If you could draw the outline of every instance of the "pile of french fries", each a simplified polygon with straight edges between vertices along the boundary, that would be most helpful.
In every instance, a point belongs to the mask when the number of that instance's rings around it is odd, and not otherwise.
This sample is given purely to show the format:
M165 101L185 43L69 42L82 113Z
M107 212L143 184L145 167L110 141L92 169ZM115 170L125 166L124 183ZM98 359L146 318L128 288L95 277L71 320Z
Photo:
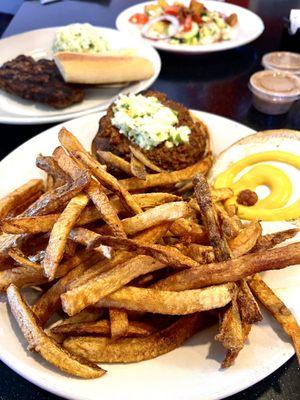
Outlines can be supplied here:
M1 233L0 238L0 289L7 293L8 303L31 349L39 353L46 360L68 374L83 378L96 378L106 373L97 363L128 363L151 359L175 349L195 333L213 323L219 323L219 331L215 339L222 343L226 352L222 367L231 367L246 341L252 325L262 320L259 302L271 313L290 337L300 359L300 328L291 312L258 275L262 271L279 269L300 263L300 242L280 247L275 246L296 235L296 229L263 236L260 222L244 223L238 218L234 207L226 207L224 201L233 194L229 188L213 190L204 178L211 165L211 155L184 170L172 172L162 171L134 147L130 163L108 152L99 151L100 164L70 132L63 128L59 134L60 145L51 156L38 155L36 165L47 173L47 181L31 180L0 200ZM40 290L41 294L35 304L29 306L19 291L26 286ZM127 179L118 179L108 172L113 169L127 175ZM189 195L181 196L182 188L192 188ZM58 321L50 324L56 314Z

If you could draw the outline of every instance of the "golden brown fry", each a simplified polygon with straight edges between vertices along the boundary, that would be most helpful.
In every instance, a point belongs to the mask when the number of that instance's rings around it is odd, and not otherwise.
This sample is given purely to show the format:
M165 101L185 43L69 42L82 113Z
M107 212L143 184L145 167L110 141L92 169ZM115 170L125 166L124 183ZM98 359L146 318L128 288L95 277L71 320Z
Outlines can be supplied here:
M170 230L173 235L181 237L181 239L188 242L199 243L207 243L208 239L207 234L204 228L198 224L193 221L183 218L179 218L174 221L170 227Z
M48 175L48 176L52 176L53 180L54 180L53 185L53 187L58 187L63 185L66 183L70 182L70 178L59 166L53 157L49 156L45 156L39 155L36 160L36 166L41 169L45 171Z
M187 255L188 256L200 264L205 264L210 263L215 261L215 258L212 246L205 246L193 243L187 245L182 243L179 245L183 246L183 251L182 249L183 254Z
M71 270L54 284L50 289L44 293L34 305L32 309L38 320L43 327L49 319L59 308L61 304L60 297L63 293L67 291L69 286L77 277L82 275L85 271L98 262L101 257L98 253L92 253L85 259L81 263Z
M121 198L131 211L137 214L143 211L136 202L132 196L122 184L113 176L104 170L98 162L91 156L81 151L77 151L73 153L83 164L90 168L92 172L99 180L104 186L113 191Z
M84 337L72 337L65 340L63 346L74 354L84 356L88 359L98 362L102 362L115 363L115 362L124 363L136 362L154 358L171 351L178 347L185 341L207 325L208 321L203 314L194 314L179 318L177 321L170 326L150 336L143 338L138 338L132 339L126 338L115 341L106 338Z
M218 222L217 215L213 204L212 199L211 193L207 182L205 178L202 174L197 174L194 179L195 191L196 198L201 212L202 221L205 229L208 235L210 243L214 249L215 257L217 261L223 261L227 260L231 258L231 253L227 243L224 237L222 237L220 229Z
M103 336L111 336L110 326L110 322L107 320L101 320L96 322L85 322L64 324L56 326L50 330L55 334L79 335L92 334ZM125 336L131 337L148 336L154 333L155 329L150 325L142 322L136 321L130 321L129 323L128 330Z
M205 267L193 268L178 272L175 274L158 282L155 287L162 289L177 290L175 291L197 288L229 282L237 281L262 271L281 269L291 265L295 265L300 263L300 243L295 243L279 248L272 249L256 253L252 253L224 262L207 264Z
M1 223L7 219L8 218L14 218L18 216L23 214L34 202L36 202L39 197L41 197L44 192L44 191L41 190L37 192L25 201L21 203L20 203L9 212L1 222ZM2 230L2 225L1 228Z
M37 233L47 232L51 230L53 226L58 219L61 214L48 214L48 215L28 217L21 217L11 218L4 220L2 226L3 232L10 233L10 234Z
M66 244L67 239L72 228L80 214L87 204L88 202L88 198L85 194L80 194L73 198L68 204L53 227L50 237L48 245L46 249L45 256L43 262L43 266L45 273L49 280L53 280L55 278L58 267L61 260L63 256Z
M148 158L145 154L141 152L138 148L133 146L129 146L130 149L135 158L139 160L144 166L149 168L149 169L154 171L157 172L163 172L162 169L157 166L151 161Z
M240 220L236 215L232 216L229 216L229 215L223 206L219 205L220 204L215 204L215 208L220 222L221 228L221 230L226 238L229 239L234 239L239 233L242 228L242 224Z
M294 237L298 232L299 234L299 229L291 229L283 231L265 235L259 238L256 244L252 250L252 252L260 251L270 249L279 244L285 241Z
M234 364L234 362L238 355L241 349L236 349L238 350L228 350L224 359L221 365L222 368L228 368ZM251 329L251 324L247 324L242 322L242 328L244 344L246 342Z
M131 192L144 190L155 187L169 186L185 180L192 179L194 175L198 172L206 173L212 165L212 160L211 156L207 156L207 157L191 166L181 170L170 172L163 172L155 174L151 174L147 175L146 180L141 180L137 178L130 178L121 180L120 182L127 190Z
M23 185L8 194L0 200L0 219L3 219L10 211L16 207L21 203L25 202L37 193L39 193L43 188L43 181L38 179L32 179Z
M291 337L298 359L299 364L300 362L300 328L295 318L291 312L286 306L276 295L268 285L264 282L260 276L256 274L250 281L249 279L249 285L254 294L262 303L271 314L279 323L287 335Z
M121 337L127 336L127 335L129 328L129 323L128 316L126 310L114 308L112 307L110 308L109 308L110 330L111 335L112 339L117 339Z
M154 208L148 210L144 212L133 217L127 218L122 220L123 227L128 235L132 235L156 225L169 221L173 221L179 218L187 216L189 212L189 208L187 204L181 200L177 202L172 202L160 205Z
M20 288L25 287L42 284L48 281L46 277L44 276L42 267L40 270L29 267L19 267L3 271L0 271L0 292L5 291L10 284L13 284ZM60 265L60 267L57 273L57 277L63 276L82 262L89 257L90 257L90 253L85 250L80 252Z
M219 332L216 336L215 339L221 342L226 349L233 351L240 351L244 344L243 331L239 311L236 299L236 292L231 301L232 301L231 305L227 308L222 317L219 328Z
M116 266L116 267L104 272L93 279L91 279L86 283L73 289L68 291L61 296L62 304L64 311L69 315L73 315L90 305L94 304L100 299L115 291L125 285L138 276L163 268L165 266L160 262L156 261L151 257L142 255L133 258L130 260Z
M256 221L252 221L252 222L245 227L246 228L241 229L237 236L229 241L229 246L231 250L234 257L239 257L251 251L256 244L262 233L262 229L260 223Z
M13 248L8 251L8 255L21 266L26 267L32 268L36 269L41 270L42 267L38 264L29 260L22 252L20 249L16 248Z
M130 164L131 174L136 177L140 179L146 179L147 172L145 167L143 163L139 160L132 154L131 153Z
M37 324L34 315L31 310L26 304L22 298L20 293L16 286L10 285L7 291L7 297L13 314L17 322L29 345L30 349L33 349L37 352L47 361L68 374L82 378L89 379L100 377L106 372L100 368L100 367L76 356L72 355L67 351L62 348L53 340L47 336Z
M74 228L70 231L69 238L75 242L87 246L96 238L98 237L97 233L94 232L88 229L80 227L76 228ZM112 250L110 247L101 245L97 247L93 249L93 250L98 252L108 259L112 259Z
M231 301L233 288L234 284L224 284L224 285L208 287L203 289L192 290L188 290L177 292L145 288L139 288L130 286L120 289L96 303L98 307L109 307L124 308L128 310L174 315L181 315L190 314L196 312L211 310L225 306Z
M114 154L108 151L104 151L98 150L97 152L98 158L110 167L118 169L130 175L132 174L131 171L130 163L122 158L117 156Z
M249 288L248 283L243 279L239 284L237 296L237 301L242 322L246 324L253 324L262 320L263 318L262 314L261 314L259 306L256 301L250 289Z

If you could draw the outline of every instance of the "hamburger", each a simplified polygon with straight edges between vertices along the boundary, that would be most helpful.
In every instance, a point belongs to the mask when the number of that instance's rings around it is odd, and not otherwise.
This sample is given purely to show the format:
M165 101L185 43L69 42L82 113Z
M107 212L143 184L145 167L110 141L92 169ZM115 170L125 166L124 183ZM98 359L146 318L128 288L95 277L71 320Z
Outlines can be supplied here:
M152 162L162 169L170 171L179 170L187 167L202 159L209 149L209 136L207 127L199 120L192 116L188 109L179 103L168 99L164 93L149 91L142 94L134 95L121 95L108 109L106 115L99 120L99 129L92 143L92 153L97 156L97 150L109 151L129 162L131 153L129 146L136 146Z

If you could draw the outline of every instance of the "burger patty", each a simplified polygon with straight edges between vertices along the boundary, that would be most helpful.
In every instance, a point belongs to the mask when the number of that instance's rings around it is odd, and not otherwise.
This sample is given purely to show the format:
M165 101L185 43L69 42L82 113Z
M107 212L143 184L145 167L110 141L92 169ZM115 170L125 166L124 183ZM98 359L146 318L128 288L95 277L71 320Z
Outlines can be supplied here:
M0 89L28 100L46 104L57 109L61 109L82 101L84 97L84 92L75 85L65 83L54 61L43 59L35 61L32 57L21 55L16 58L2 65L0 69Z
M164 143L150 150L140 149L151 161L161 168L167 170L177 170L185 168L200 160L203 156L207 147L208 137L208 132L206 126L200 121L193 120L187 108L177 102L167 99L166 95L160 92L148 91L143 96L155 96L161 103L177 112L178 122L178 126L188 126L191 130L188 143L183 143L177 146L171 148L167 148ZM129 145L133 144L125 135L121 134L117 128L112 125L111 120L114 114L113 111L114 103L109 108L106 115L101 118L99 122L99 129L97 134L92 143L92 151L95 156L98 149L112 152L130 162L130 152Z

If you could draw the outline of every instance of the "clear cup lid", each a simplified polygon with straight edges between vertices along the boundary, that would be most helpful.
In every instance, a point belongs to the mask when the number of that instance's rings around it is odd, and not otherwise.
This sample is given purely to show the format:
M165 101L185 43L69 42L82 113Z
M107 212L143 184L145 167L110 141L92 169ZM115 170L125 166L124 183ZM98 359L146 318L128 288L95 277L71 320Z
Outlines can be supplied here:
M265 54L262 59L262 63L266 68L282 70L289 72L294 73L300 72L300 54L291 52L281 52L277 51L279 52L273 52Z
M282 72L270 70L265 70L257 72L251 76L249 84L251 88L262 94L267 95L274 97L286 98L298 96L300 95L300 79L296 76L286 72Z

